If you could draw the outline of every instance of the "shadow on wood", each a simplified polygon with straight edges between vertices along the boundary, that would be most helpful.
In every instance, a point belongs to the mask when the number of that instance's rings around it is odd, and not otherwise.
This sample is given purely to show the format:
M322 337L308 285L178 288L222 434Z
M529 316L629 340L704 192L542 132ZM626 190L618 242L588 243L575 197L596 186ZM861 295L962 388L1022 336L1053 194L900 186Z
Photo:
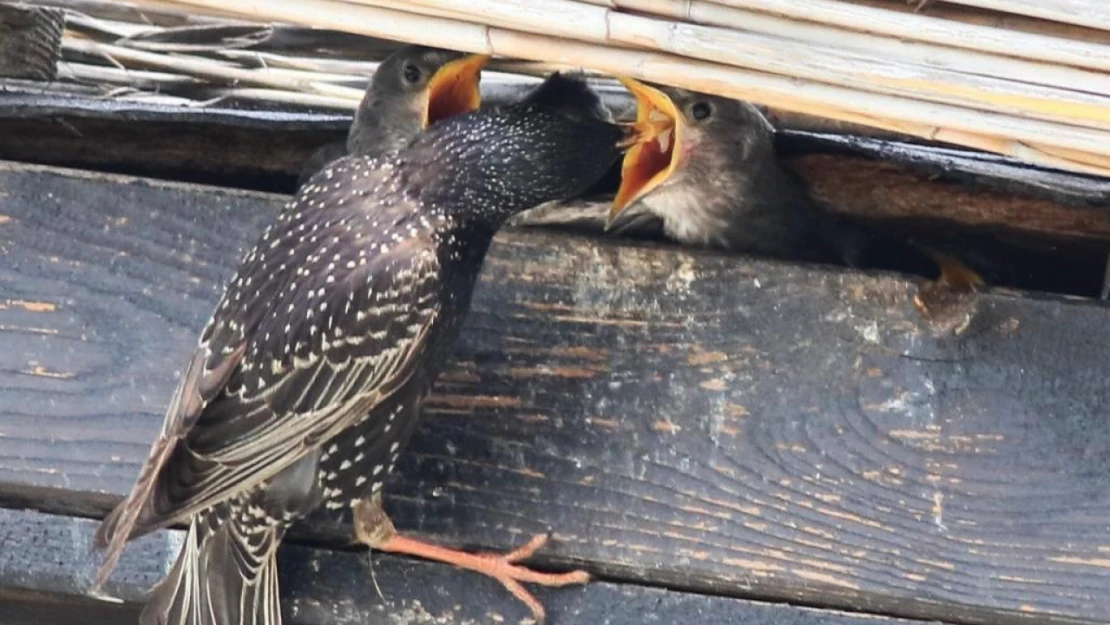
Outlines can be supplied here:
M1107 526L1110 522L1110 431L1105 428L1107 313L1097 302L991 291L970 331L960 341L934 341L910 302L916 286L899 278L580 238L505 232L491 251L455 363L439 384L425 420L386 495L400 529L456 544L504 549L549 526L555 534L543 562L584 566L612 580L966 623L1106 623L1110 610ZM18 166L0 168L0 389L0 502L61 512L102 513L131 486L187 354L239 257L277 210L281 197ZM345 531L310 523L299 531L300 540L339 540Z

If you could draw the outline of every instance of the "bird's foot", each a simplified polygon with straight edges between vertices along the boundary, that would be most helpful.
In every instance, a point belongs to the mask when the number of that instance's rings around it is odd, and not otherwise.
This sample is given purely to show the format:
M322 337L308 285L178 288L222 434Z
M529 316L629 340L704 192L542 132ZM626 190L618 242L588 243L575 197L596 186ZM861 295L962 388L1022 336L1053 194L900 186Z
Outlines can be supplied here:
M359 541L379 551L409 555L449 564L488 576L498 581L530 609L537 624L544 623L545 613L543 605L524 587L523 583L554 587L588 583L589 574L582 570L556 574L538 572L517 563L529 558L548 541L548 536L543 534L535 536L526 544L508 553L472 553L440 546L399 535L395 530L391 521L378 504L369 501L355 508L356 531Z
M915 4L913 11L915 13L919 13L929 5L933 0L907 0L907 4Z

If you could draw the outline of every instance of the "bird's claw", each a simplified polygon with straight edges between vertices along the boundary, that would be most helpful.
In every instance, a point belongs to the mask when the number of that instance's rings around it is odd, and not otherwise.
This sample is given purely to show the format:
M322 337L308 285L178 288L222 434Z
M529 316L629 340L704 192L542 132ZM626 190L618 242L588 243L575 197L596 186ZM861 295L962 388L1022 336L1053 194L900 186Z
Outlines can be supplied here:
M527 543L505 554L491 553L475 554L475 558L480 559L485 564L471 569L498 580L510 593L529 608L537 624L543 624L546 614L543 605L523 586L522 582L554 587L588 583L590 578L587 572L580 570L559 574L541 573L517 564L517 563L530 557L549 541L549 534L540 534L535 536ZM461 564L465 568L472 568Z
M519 562L528 559L547 543L550 537L550 534L538 534L526 543L514 550L504 555L496 554L487 554L495 557L504 559L506 562L513 563Z

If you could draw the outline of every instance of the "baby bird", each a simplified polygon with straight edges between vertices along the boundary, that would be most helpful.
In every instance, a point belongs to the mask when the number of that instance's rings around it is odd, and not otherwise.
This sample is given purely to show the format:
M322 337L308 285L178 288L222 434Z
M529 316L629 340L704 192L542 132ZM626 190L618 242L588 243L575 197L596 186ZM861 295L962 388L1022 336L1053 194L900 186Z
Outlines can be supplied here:
M427 126L450 116L479 109L481 98L479 87L481 71L490 57L482 55L466 55L460 52L410 45L396 50L382 62L374 73L356 113L346 141L327 144L316 151L304 165L298 181L299 187L327 164L347 154L376 156L401 149Z
M826 262L859 263L861 241L853 230L833 218L809 196L805 183L779 165L774 153L774 128L755 107L742 101L669 87L656 88L627 78L621 80L637 100L636 124L653 129L641 135L641 141L627 152L623 163L620 188L612 205L599 199L577 200L543 206L518 216L511 225L553 225L584 229L607 229L616 234L659 235L684 245L766 256Z

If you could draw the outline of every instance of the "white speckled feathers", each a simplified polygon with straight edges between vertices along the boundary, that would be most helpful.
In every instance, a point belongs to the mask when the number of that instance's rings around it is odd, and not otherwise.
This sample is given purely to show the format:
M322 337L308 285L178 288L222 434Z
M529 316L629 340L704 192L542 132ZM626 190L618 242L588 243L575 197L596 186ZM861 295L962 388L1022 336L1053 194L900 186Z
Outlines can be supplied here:
M289 524L318 508L339 514L379 492L417 421L421 404L456 342L484 257L496 231L510 215L531 206L572 195L596 182L616 159L622 130L598 117L599 98L580 80L555 76L521 104L462 115L435 124L400 151L373 158L353 156L338 160L310 179L247 256L209 322L168 411L163 428L131 494L103 523L97 542L110 544L100 580L106 579L126 540L175 522L190 522L189 543L139 619L143 625L277 625L280 621L274 553Z
M151 456L161 467L148 466L143 475L157 484L147 492L146 506L121 540L178 521L275 475L312 448L359 421L412 374L428 333L439 312L439 267L433 234L445 217L430 217L408 205L416 200L402 191L392 168L369 158L342 159L313 179L264 234L228 288L197 349L205 374L185 376L177 395L192 399L168 416L162 439L174 452ZM343 186L329 183L332 179L344 179Z

